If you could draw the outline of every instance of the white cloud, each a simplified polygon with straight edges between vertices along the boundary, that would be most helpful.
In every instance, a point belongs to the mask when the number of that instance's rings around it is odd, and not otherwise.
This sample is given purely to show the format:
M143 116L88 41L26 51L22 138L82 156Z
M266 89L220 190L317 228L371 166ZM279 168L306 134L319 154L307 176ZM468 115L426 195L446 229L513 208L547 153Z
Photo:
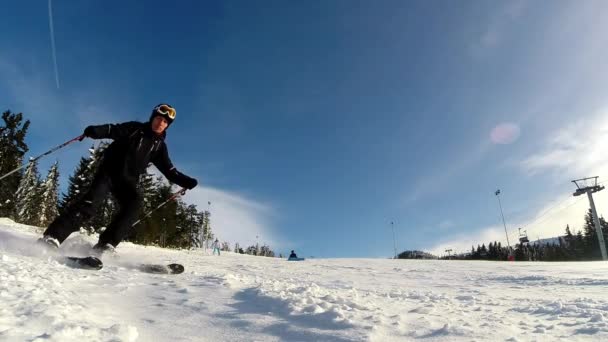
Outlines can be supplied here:
M232 248L237 241L243 248L255 244L257 239L260 244L265 243L275 250L280 245L285 243L273 229L271 220L276 216L276 212L270 205L258 202L243 195L214 188L200 185L187 192L183 198L186 203L196 205L199 211L210 210L211 214L211 225L213 233L222 241L231 242ZM160 177L162 181L167 182L162 174L154 166L147 171L156 177Z
M274 249L283 242L272 228L271 224L271 220L275 215L273 208L266 204L261 203L238 194L209 187L199 186L185 194L184 200L189 203L196 204L199 210L206 210L210 207L211 217L211 225L214 233L221 241L228 241L233 245L236 241L243 247L255 244L257 239L260 244L265 243L269 245ZM209 207L208 202L212 202Z
M526 158L519 163L521 168L527 175L533 175L544 172L551 173L559 173L561 177L580 178L588 176L601 176L608 173L608 156L605 152L608 141L608 122L607 111L603 110L597 115L593 115L575 124L570 125L550 134L541 151Z

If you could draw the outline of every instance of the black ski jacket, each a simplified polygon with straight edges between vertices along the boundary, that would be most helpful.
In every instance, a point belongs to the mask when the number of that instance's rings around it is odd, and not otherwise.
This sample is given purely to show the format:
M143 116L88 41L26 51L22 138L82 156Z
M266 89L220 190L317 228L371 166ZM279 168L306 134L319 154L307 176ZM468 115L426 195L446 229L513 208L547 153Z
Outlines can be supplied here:
M168 151L164 141L166 133L159 135L153 132L149 122L127 122L119 124L108 124L96 126L90 126L85 129L85 136L95 139L112 139L113 141L104 152L100 170L107 173L111 178L123 180L136 184L141 174L146 170L150 163L154 164L159 171L171 182L188 189L194 188L197 184L196 180L181 173L174 167L168 155Z

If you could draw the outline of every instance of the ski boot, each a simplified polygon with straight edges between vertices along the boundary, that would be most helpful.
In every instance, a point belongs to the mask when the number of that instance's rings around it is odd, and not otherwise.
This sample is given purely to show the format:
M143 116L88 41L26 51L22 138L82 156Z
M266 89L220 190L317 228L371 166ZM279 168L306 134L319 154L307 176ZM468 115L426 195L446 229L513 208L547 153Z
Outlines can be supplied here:
M47 235L40 238L37 240L37 244L41 247L42 253L43 255L54 254L58 253L59 245L60 245L58 240L50 236Z
M94 247L93 245L91 256L93 256L97 258L101 258L103 254L109 255L109 256L113 257L117 257L116 251L114 246L108 243L103 244L97 243Z

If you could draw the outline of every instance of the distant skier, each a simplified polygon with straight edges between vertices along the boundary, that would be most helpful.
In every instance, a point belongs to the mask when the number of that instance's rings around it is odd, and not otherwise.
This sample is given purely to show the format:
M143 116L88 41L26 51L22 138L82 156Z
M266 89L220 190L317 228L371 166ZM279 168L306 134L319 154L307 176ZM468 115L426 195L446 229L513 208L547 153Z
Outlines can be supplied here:
M298 258L294 250L291 250L291 254L289 255L289 259L296 259Z
M151 163L171 182L187 189L193 189L197 184L197 180L180 173L173 165L169 157L167 147L164 141L167 129L175 119L176 110L167 104L160 104L154 108L148 122L129 122L86 127L82 136L94 139L112 139L113 141L104 151L102 161L87 193L66 208L65 212L54 220L48 227L39 241L47 246L56 248L73 232L78 231L81 223L93 215L110 191L118 202L120 209L106 229L99 237L99 241L93 248L95 255L99 256L107 251L112 251L127 236L130 227L137 217L143 197L137 187L139 177Z
M214 256L217 250L217 255L220 256L220 244L217 238L213 243L212 246L213 250L213 254Z

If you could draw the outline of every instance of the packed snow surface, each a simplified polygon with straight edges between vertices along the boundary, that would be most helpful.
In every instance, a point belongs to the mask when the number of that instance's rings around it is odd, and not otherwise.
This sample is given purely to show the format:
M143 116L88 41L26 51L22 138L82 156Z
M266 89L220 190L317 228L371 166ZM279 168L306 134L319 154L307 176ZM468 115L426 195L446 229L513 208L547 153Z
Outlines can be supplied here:
M99 271L73 269L40 252L33 242L38 236L37 228L17 224L0 218L0 341L556 341L608 341L608 262L555 263L432 261L376 259L309 259L299 262L226 253L218 257L201 250L179 251L122 243L117 250L118 257L104 259L104 268ZM180 275L156 275L139 272L133 268L138 262L157 263L179 262L185 265L187 271ZM61 246L61 253L83 255L96 238L75 234Z

